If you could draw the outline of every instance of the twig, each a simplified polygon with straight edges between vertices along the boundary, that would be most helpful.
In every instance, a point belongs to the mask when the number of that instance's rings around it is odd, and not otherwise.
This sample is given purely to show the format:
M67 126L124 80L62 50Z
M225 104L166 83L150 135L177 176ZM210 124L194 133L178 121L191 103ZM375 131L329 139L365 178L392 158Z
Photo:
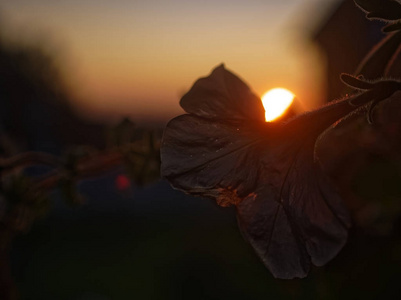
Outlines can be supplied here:
M0 158L0 170L5 171L11 171L18 168L36 165L45 165L57 168L62 166L62 163L60 159L53 155L41 152L26 152L7 158Z

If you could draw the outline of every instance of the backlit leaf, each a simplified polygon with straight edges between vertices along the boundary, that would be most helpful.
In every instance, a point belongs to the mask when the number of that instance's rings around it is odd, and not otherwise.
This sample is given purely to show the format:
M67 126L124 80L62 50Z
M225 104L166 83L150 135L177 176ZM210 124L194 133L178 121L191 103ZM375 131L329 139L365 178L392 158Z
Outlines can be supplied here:
M181 105L189 114L179 116L169 122L165 130L161 148L162 174L174 187L187 193L212 198L221 206L236 205L239 225L244 236L251 244L264 263L274 276L280 278L306 277L312 263L318 266L323 265L333 258L343 246L347 238L347 229L350 225L349 216L341 201L340 197L322 171L314 153L315 143L320 134L332 124L356 109L347 99L329 104L319 109L299 116L285 123L266 123L263 119L264 112L260 101L241 80L222 66L218 66L209 77L199 79L181 101ZM364 101L360 101L359 105L366 105L374 99L367 97ZM372 87L367 82L364 87Z
M180 104L184 110L188 113L194 114L202 117L213 118L237 119L258 120L262 121L265 119L263 106L260 100L249 88L243 81L233 74L225 70L224 65L221 65L214 69L210 76L197 80L189 92L181 99Z
M401 82L394 80L387 80L383 79L375 82L369 82L363 79L346 74L342 74L341 77L342 81L351 87L355 88L359 90L365 90L365 92L354 97L350 102L353 106L359 106L367 103L372 101L369 107L367 116L368 118L368 122L372 124L372 118L373 110L377 104L386 99L390 98L396 92L401 90Z

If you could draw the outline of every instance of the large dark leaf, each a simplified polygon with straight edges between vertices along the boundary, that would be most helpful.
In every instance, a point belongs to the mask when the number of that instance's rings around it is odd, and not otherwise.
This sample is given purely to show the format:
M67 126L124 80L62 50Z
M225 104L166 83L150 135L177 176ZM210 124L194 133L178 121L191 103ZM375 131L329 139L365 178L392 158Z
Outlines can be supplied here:
M267 123L263 121L260 101L238 77L220 66L210 76L197 81L192 89L182 99L181 104L189 114L180 116L169 122L164 133L161 150L162 168L162 175L169 180L174 187L190 194L208 197L216 200L222 206L233 205L237 206L239 224L244 236L252 245L265 264L276 278L305 277L312 263L319 266L329 262L340 250L346 241L349 218L339 196L322 171L314 155L315 142L321 133L332 124L356 108L349 104L348 99L327 105L318 110L304 114L284 124ZM357 105L364 105L373 99L367 98Z
M288 169L287 177L281 177L281 186L273 185L267 180L265 185L261 184L251 196L244 199L237 207L239 224L245 237L249 240L260 257L275 277L287 279L306 276L309 270L311 262L318 266L324 265L338 253L346 241L349 224L347 211L343 207L340 198L329 183L318 167L311 162L312 157L302 157L307 155L307 151L301 150L293 163Z
M217 200L220 205L225 206L238 203L239 199L252 192L257 183L259 175L259 155L262 151L263 146L268 147L263 139L265 128L252 121L232 121L202 118L194 115L182 115L170 121L164 134L161 151L162 175L171 182L173 186L189 193L212 197Z

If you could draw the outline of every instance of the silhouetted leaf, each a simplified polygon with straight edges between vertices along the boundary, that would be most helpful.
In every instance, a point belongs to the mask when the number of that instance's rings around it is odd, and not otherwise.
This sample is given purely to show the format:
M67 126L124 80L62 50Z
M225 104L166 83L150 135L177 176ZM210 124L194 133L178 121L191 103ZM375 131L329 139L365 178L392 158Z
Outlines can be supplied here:
M395 0L354 0L357 5L363 10L367 13L367 18L376 18L384 20L396 20L401 19L401 4Z
M369 107L368 114L367 113L368 122L372 124L372 118L373 108L380 102L391 97L394 93L401 90L401 82L394 80L387 80L383 79L375 82L369 82L360 78L347 74L342 74L341 77L342 81L351 87L360 90L365 90L366 92L359 95L350 100L350 103L355 106L359 106L367 103L372 101Z
M241 199L253 191L259 176L259 158L263 145L264 128L252 121L243 122L204 118L194 115L182 115L170 121L164 134L161 151L162 165L162 175L170 180L174 187L195 194L215 198L220 205L225 206L238 203Z
M164 133L161 150L162 166L162 175L169 180L174 187L190 194L208 197L216 200L222 206L237 205L239 225L245 237L252 245L265 264L275 277L284 278L305 277L311 264L323 265L333 258L343 246L347 237L347 228L350 224L348 215L342 204L339 196L322 171L314 155L315 142L321 133L332 124L356 108L347 99L327 105L318 110L307 113L282 124L267 123L262 119L263 113L261 102L238 77L219 66L210 76L197 81L192 89L182 99L181 104L189 114L180 116L169 122ZM372 99L367 98L361 105L369 103ZM231 84L226 84L229 77Z

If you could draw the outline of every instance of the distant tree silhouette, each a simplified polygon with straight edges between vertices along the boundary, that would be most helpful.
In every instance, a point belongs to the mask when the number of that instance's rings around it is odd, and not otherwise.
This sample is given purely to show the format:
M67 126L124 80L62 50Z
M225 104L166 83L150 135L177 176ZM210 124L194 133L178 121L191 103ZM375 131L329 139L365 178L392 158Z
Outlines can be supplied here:
M65 147L78 144L95 145L99 147L104 147L104 126L91 123L76 116L71 106L71 102L58 67L50 53L37 46L22 45L8 43L0 40L0 95L0 132L5 133L21 147L26 150L32 150L56 152Z
M34 220L46 213L49 203L48 191L58 187L68 204L79 204L83 200L76 188L77 181L106 172L124 164L129 179L122 176L127 182L131 180L140 185L159 177L159 162L158 141L161 134L137 128L127 119L114 128L108 129L105 125L93 123L82 119L74 113L69 96L59 69L52 55L40 47L6 42L0 36L0 299L17 299L17 292L11 276L8 256L13 239L18 233L27 231Z

